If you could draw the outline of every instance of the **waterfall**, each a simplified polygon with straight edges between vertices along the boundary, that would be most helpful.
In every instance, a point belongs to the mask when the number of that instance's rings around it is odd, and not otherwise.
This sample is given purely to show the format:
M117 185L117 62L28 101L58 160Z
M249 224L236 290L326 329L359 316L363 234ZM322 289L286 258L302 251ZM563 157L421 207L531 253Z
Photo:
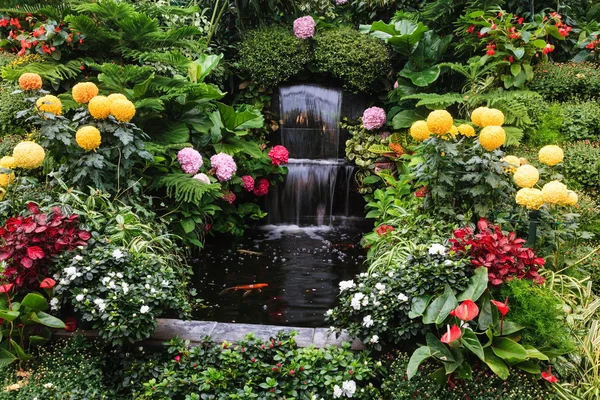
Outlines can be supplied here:
M352 181L353 167L344 164L344 159L339 158L340 132L339 125L342 101L342 91L338 89L306 84L279 87L281 126L281 142L290 152L289 171L284 183L271 192L269 197L267 209L269 213L268 220L269 224L293 224L301 226L320 225L331 225L335 214L340 213L347 216L349 212L349 200ZM339 182L343 186L340 191Z

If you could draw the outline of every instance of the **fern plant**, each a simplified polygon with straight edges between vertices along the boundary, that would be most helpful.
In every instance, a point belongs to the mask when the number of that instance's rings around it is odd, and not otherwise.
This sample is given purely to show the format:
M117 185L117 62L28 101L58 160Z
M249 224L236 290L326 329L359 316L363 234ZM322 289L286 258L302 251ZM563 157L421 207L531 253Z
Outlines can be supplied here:
M466 65L458 63L441 63L440 68L448 68L452 71L462 75L465 79L465 84L462 89L463 93L469 93L472 95L480 94L484 93L498 85L497 70L510 64L505 61L500 61L487 63L480 57L476 57L469 60L469 61Z

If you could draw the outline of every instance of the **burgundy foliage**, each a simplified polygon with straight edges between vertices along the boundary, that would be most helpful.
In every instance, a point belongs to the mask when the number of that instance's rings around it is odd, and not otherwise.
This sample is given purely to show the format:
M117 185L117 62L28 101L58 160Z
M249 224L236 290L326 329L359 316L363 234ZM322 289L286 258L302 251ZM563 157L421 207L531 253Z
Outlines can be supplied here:
M73 249L77 246L85 246L91 237L89 232L78 229L79 223L77 215L65 216L59 207L54 207L50 213L42 213L36 203L28 203L28 208L30 215L9 218L3 227L0 227L0 261L7 261L7 267L4 273L6 282L14 283L16 287L25 287L38 288L38 275L46 273L46 262L54 256Z
M482 266L487 267L489 280L492 285L499 285L506 281L516 278L521 279L530 279L540 284L545 281L538 273L538 269L544 265L545 260L537 256L532 249L523 247L524 239L517 238L515 233L511 232L508 236L504 235L498 226L489 224L483 217L477 224L478 231L476 235L471 228L467 227L455 230L454 238L449 241L452 245L451 250L469 257L472 265L476 267Z

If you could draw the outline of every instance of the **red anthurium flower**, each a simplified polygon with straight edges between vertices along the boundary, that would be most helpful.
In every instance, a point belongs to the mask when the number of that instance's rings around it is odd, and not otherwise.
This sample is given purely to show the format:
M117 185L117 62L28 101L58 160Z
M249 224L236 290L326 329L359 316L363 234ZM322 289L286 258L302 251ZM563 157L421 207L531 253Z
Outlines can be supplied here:
M555 383L558 382L558 378L551 373L551 366L549 366L547 372L543 372L541 373L543 378L544 379L551 383Z
M40 284L40 288L45 289L51 289L56 285L56 281L51 278L45 278Z
M453 325L451 328L448 324L448 328L447 333L446 333L441 337L440 342L448 344L456 340L461 337L461 332L460 328L456 325Z
M508 303L508 297L507 297L504 303L499 301L493 300L491 300L492 304L494 304L498 309L502 316L503 317L507 314L509 310Z
M73 332L75 331L77 326L76 319L73 317L67 317L65 321L65 327L64 329L69 332Z
M7 293L12 289L13 285L12 283L7 283L9 284L0 284L0 293Z
M478 307L471 299L466 300L452 311L451 315L455 316L464 321L470 321L474 319L478 315L479 311Z

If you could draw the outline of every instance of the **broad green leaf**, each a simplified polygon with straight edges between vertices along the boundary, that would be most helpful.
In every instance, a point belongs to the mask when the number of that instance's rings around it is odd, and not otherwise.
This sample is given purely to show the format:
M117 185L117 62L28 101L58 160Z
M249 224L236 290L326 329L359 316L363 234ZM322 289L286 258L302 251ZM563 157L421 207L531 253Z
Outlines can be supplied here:
M469 299L475 302L480 298L487 288L488 282L488 271L486 267L479 267L475 270L475 274L470 278L468 287L456 299L461 302Z
M440 67L436 65L421 71L412 71L405 68L400 72L400 76L410 79L413 84L420 87L425 87L429 85L437 80L440 74Z
M523 29L523 30L520 31L521 37L524 43L528 43L531 38L531 33Z
M493 352L499 357L505 360L509 363L514 363L524 361L528 358L528 354L525 348L516 342L511 339L502 337L496 337L493 341L492 348Z
M513 76L517 76L521 71L521 65L516 63L515 63L511 65L510 69Z
M10 344L15 351L15 353L20 360L25 361L30 359L31 355L25 353L25 352L21 346L17 343L14 340L10 339Z
M225 128L231 131L238 131L253 128L262 128L264 124L264 118L259 110L251 108L241 108L235 111L234 107L218 102L216 104L221 115L221 119Z
M489 293L485 293L482 297L482 301L480 309L480 313L478 319L478 325L480 330L487 330L490 325L493 325L494 318L494 314L492 308L491 300L491 296Z
M456 370L457 375L461 378L464 379L471 379L472 377L472 371L471 367L468 363L464 362L460 364L460 365Z
M412 300L411 309L409 313L409 318L413 319L423 315L423 313L427 307L427 305L431 299L431 295L424 295L422 296L414 297Z
M190 81L194 83L202 82L207 75L218 65L220 61L223 57L223 54L217 55L200 54L197 59L192 63L190 63L188 72L190 76Z
M180 225L181 225L183 229L186 234L193 232L196 226L195 221L192 219L194 218L185 218L180 221Z
M371 36L385 41L394 47L394 50L406 56L410 55L416 48L419 42L428 28L420 22L416 23L408 20L402 20L392 24L386 24L381 21L376 22L371 25L369 31ZM366 27L362 27L362 31L366 32Z
M546 42L542 39L536 39L538 40L534 40L532 43L535 47L542 48L544 48L546 46Z
M512 51L515 56L517 59L521 59L524 55L525 53L525 49L521 47L517 47L519 48L516 48Z
M50 328L59 329L64 329L65 327L64 322L57 318L42 311L38 311L38 312L34 314L30 314L32 320L36 322L46 326Z
M435 336L431 333L427 333L426 338L427 345L429 348L431 356L438 359L442 361L449 362L451 363L456 361L449 349Z
M444 322L452 310L458 306L458 303L450 287L447 284L444 293L433 301L427 308L423 316L423 323L428 324L434 323L438 325Z
M546 28L547 33L551 35L553 37L559 40L565 40L565 37L561 35L557 26L555 25L548 25Z
M422 116L421 116L413 110L404 110L397 113L392 119L392 124L394 129L399 129L408 128L416 121L422 119Z
M430 378L435 382L440 385L445 385L443 384L447 383L447 378L446 374L445 369L444 367L438 369L429 375Z
M133 89L133 93L136 99L144 98L146 94L155 77L155 73L152 73L146 80L140 83L134 85Z
M548 356L532 346L528 345L524 345L524 347L527 353L528 358L534 358L540 360L546 361L550 359L549 358Z
M478 356L481 360L485 362L484 350L477 336L474 332L469 329L464 329L463 333L460 339L465 347Z
M523 329L524 329L524 327L514 322L505 320L503 324L502 325L502 335L505 336L510 335ZM500 331L500 321L497 321L494 327L494 331L498 333L499 335Z
M19 311L1 310L0 311L0 319L6 320L8 321L12 321L19 317L20 313Z
M502 359L495 355L493 351L489 348L484 349L485 357L485 362L492 371L502 379L505 380L509 377L509 370L507 366Z
M21 303L23 307L27 307L33 310L38 311L43 311L48 309L48 303L45 297L37 293L30 293L25 296Z
M408 363L407 368L407 376L409 380L416 374L421 363L432 356L429 347L423 346L417 349L411 356Z
M11 353L5 349L1 348L0 349L0 367L4 367L10 364L16 360L17 360L17 357L16 357Z
M443 362L445 371L446 371L446 374L450 374L455 372L460 366L460 365L464 363L464 359L462 355L462 352L458 351L453 351L454 355L455 361L451 362Z
M538 375L541 373L540 369L537 364L531 361L525 361L514 365L518 368L529 373L534 375Z
M49 341L51 337L51 333L49 329L48 328L44 328L39 334L40 335L35 335L29 336L29 341L32 345L39 346L43 345Z

